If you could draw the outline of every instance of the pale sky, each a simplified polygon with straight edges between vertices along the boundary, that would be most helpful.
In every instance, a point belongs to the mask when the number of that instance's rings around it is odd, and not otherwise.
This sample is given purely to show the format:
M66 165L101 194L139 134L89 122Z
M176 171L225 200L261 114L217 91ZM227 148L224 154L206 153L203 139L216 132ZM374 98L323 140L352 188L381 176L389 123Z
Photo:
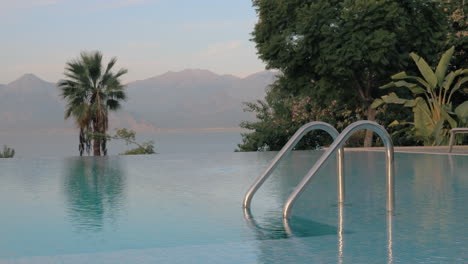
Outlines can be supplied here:
M252 29L257 19L250 0L0 0L0 84L6 84L26 73L33 73L50 82L55 82L62 78L65 64L68 60L76 58L82 50L101 50L107 58L114 56L118 58L117 68L123 67L129 70L123 82L148 78L169 71L178 71L188 68L196 68L207 69L220 74L230 74L242 76L264 70L264 65L257 57L254 43L250 41Z

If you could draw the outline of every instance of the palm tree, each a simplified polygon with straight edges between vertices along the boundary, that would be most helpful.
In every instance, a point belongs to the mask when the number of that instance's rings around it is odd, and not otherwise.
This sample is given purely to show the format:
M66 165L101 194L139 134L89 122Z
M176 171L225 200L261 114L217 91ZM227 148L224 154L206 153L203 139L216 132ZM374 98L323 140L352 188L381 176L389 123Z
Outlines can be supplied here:
M80 157L85 149L89 155L91 144L91 140L93 140L93 155L98 156L102 155L107 155L106 139L105 135L108 129L108 115L109 111L117 111L121 106L121 102L127 98L124 90L125 86L121 84L119 78L123 75L127 73L127 69L121 69L114 73L110 71L117 61L115 57L110 60L104 69L102 62L102 52L96 51L94 52L82 52L78 59L67 62L64 74L67 78L60 81L58 85L62 93L62 97L68 101L65 111L65 119L73 117L80 131L79 140L79 145Z

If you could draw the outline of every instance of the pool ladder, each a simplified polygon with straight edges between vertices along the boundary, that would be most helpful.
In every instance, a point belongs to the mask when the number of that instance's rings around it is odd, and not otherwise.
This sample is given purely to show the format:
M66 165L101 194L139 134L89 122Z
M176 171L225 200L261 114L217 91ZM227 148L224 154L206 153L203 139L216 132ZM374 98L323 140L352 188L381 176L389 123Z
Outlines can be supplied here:
M304 135L313 130L322 130L328 133L335 140L309 171L292 193L287 200L283 208L283 219L289 219L291 211L296 200L305 189L308 184L316 173L335 151L337 151L338 169L338 202L341 206L345 201L344 172L344 154L343 145L349 137L357 131L366 129L371 130L378 134L383 141L385 147L386 165L386 187L387 197L386 208L388 212L394 212L394 150L391 138L386 130L376 122L364 120L353 123L344 129L340 135L332 125L322 122L311 122L298 129L298 130L275 157L265 171L250 188L246 194L243 203L244 210L250 211L251 200L256 192L270 175L284 156L292 150Z

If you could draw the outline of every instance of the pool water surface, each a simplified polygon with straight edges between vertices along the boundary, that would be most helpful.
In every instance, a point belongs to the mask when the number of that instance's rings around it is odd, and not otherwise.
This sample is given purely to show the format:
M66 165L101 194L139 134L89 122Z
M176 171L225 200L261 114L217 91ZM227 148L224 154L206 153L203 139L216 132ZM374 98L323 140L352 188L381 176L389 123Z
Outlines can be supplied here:
M319 151L301 151L290 154L265 183L253 199L251 211L254 220L247 221L242 208L243 196L252 183L263 171L276 153L271 152L251 153L162 154L150 156L86 158L32 158L0 160L0 263L467 263L468 226L465 221L468 217L468 156L395 153L396 175L395 215L388 216L385 209L385 161L383 152L345 152L346 203L344 207L337 206L336 175L336 160L331 159L320 171L294 206L289 230L284 227L281 217L282 206L294 188L323 152Z

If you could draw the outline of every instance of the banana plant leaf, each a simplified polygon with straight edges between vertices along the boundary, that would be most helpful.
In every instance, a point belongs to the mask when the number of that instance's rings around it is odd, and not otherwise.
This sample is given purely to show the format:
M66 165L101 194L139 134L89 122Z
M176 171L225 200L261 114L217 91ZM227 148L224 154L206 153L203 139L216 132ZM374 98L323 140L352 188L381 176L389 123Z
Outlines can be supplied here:
M452 56L454 52L455 48L453 46L443 54L437 66L435 74L437 78L439 86L441 86L442 87L446 72Z
M465 101L465 102L458 106L455 110L456 115L461 119L468 119L468 101Z
M438 83L438 81L437 77L425 60L421 57L415 53L410 53L410 55L417 66L421 74L427 82L432 90L433 91L436 87Z
M395 94L397 93L391 93L389 94L381 97L381 98L385 103L390 104L404 104L409 100L400 98Z
M448 113L444 108L440 108L440 112L442 116L445 120L447 120L450 125L451 128L455 128L457 127L457 123Z
M426 82L423 78L416 76L411 76L406 74L408 73L404 72L401 72L392 76L391 77L392 80L414 80L418 82L425 87L428 92L430 92L433 90L428 82ZM380 89L384 89L389 88L394 86L394 84L390 83L389 84L379 87Z
M439 120L435 126L433 132L432 131L432 136L435 140L434 139L433 145L439 146L443 144L445 140L446 130L445 132L444 125L444 120Z
M384 102L382 99L378 98L379 99L375 99L373 103L372 103L370 107L373 109L375 109L381 105L385 103Z
M419 97L415 99L416 105L413 109L414 115L414 122L417 135L426 137L431 136L432 132L434 129L436 124L432 118L432 115L430 110L427 104L423 98Z

